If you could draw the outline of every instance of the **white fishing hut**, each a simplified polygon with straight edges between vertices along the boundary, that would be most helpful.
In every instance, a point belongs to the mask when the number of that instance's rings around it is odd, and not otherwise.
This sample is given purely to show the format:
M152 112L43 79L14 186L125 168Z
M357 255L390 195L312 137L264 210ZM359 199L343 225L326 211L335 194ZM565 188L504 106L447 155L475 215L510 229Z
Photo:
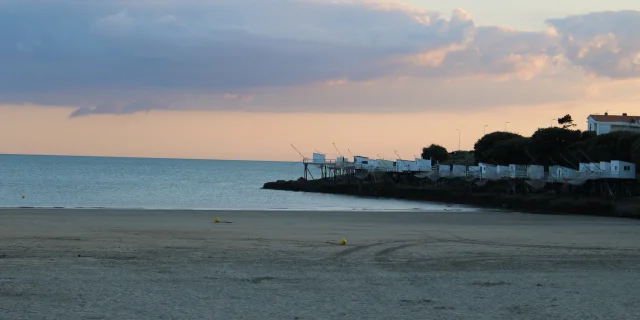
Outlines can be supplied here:
M368 157L358 156L354 156L354 165L356 169L365 169L368 167L370 159Z
M410 171L410 168L412 161L408 160L397 159L395 163L396 163L396 172L406 172Z
M525 165L521 165L511 164L509 166L509 178L515 179L520 178L527 178L527 169Z
M636 172L636 165L633 163L615 160L616 161L611 161L611 172L610 176L613 178L624 179L637 179Z
M377 166L378 170L384 171L391 172L395 171L395 166L394 162L390 160L378 159L377 162Z
M349 164L348 159L342 156L340 156L336 158L336 160L335 164L337 168L343 168L348 166Z
M526 167L527 173L527 178L534 180L540 179L544 179L545 175L545 173L544 166L538 165L530 165Z
M415 162L411 163L410 167L410 171L415 172L419 172L432 171L433 167L432 165L432 161L429 159L425 159L417 158L416 157Z
M456 177L466 177L467 169L468 168L464 165L460 165L454 164L452 167L451 176Z
M326 163L326 156L325 154L317 153L313 153L312 159L312 163L317 164L322 164Z
M438 170L438 173L440 177L447 177L451 176L452 170L450 165L439 165L437 166Z
M579 171L571 168L564 167L560 167L556 169L556 170L558 178L563 179L574 179L579 177L580 173Z
M608 178L611 177L611 171L612 173L611 166L611 162L601 161L599 166L602 172L603 172L602 175L604 178Z
M498 176L502 178L506 178L509 177L510 171L510 167L508 166L498 165L497 168L497 172Z
M482 178L489 179L499 178L498 171L498 166L483 163L479 163L479 165L481 173Z
M478 166L469 166L467 170L467 175L465 176L472 177L480 177L481 175L481 168Z
M590 165L589 163L579 163L579 172L583 173L587 173L591 172Z

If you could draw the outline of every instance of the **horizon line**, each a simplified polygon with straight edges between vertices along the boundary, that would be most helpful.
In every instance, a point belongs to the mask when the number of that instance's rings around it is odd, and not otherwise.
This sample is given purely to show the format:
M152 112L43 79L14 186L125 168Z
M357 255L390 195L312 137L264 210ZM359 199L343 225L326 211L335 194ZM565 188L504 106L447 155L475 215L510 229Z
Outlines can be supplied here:
M271 160L243 159L236 159L202 158L190 158L170 157L166 157L158 156L160 157L148 156L126 156L104 155L83 155L61 154L31 154L9 153L0 153L0 156L23 156L46 157L66 157L89 158L103 158L126 159L137 159L160 160L184 160L207 161L231 161L254 162L272 162L293 163L298 162L302 163L302 161L275 160Z

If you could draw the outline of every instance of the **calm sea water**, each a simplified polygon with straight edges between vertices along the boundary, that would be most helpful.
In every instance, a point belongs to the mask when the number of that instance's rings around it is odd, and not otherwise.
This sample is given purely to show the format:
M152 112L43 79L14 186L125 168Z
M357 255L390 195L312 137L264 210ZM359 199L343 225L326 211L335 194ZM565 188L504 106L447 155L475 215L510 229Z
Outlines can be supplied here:
M265 190L261 189L264 182L282 179L296 179L302 175L302 165L297 163L245 161L192 160L127 158L46 156L0 155L0 207L54 207L77 208L96 207L109 208L182 209L224 209L241 210L245 209L272 210L280 209L293 210L445 210L457 211L473 209L462 206L383 199L370 199L346 196Z

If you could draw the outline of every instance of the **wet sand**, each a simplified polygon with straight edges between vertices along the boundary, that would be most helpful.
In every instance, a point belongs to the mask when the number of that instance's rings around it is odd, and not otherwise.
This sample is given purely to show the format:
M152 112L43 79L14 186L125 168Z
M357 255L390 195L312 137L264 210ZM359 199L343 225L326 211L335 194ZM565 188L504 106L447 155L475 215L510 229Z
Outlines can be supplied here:
M640 319L640 221L611 218L537 215L490 211L431 213L405 212L240 212L36 209L1 209L0 214L0 319L582 319ZM341 238L349 240L347 246L338 245ZM214 223L214 217L221 217L222 223Z

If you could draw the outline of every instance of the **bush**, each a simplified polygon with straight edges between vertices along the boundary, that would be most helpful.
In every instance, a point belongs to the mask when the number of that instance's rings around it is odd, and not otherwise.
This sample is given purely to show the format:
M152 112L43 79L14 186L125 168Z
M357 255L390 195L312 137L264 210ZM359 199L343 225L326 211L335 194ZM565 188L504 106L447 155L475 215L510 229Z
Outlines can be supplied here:
M423 148L422 154L421 155L423 159L432 159L433 161L442 162L448 159L449 155L447 149L439 145L433 144L432 143L429 147Z

